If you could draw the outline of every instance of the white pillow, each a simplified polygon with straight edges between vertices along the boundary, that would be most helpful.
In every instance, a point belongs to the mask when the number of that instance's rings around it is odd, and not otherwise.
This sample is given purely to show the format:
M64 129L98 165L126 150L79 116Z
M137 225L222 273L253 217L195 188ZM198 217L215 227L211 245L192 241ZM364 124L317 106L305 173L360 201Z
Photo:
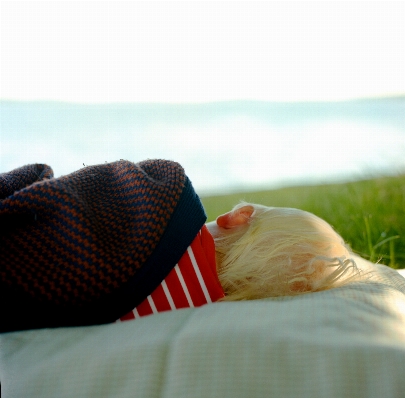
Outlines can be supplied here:
M0 377L3 397L188 397L336 397L402 397L405 390L403 367L405 360L405 279L397 272L387 267L358 259L359 266L372 274L367 282L357 282L344 287L302 296L231 303L216 303L197 308L167 312L117 324L89 327L49 329L4 334L0 336Z

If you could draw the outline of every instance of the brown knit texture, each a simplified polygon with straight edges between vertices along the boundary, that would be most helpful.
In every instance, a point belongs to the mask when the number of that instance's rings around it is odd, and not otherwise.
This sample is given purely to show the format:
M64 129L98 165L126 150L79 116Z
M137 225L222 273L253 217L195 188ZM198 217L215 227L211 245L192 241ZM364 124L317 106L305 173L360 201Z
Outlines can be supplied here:
M180 198L186 178L182 167L177 163L161 160L151 160L136 164L124 161L84 168L70 175L52 179L52 172L48 166L38 165L35 172L31 165L0 176L1 211L0 216L9 221L2 226L0 264L0 279L11 286L19 286L32 296L44 300L51 300L56 304L67 302L71 304L89 302L102 295L111 292L137 273L153 251L160 240Z

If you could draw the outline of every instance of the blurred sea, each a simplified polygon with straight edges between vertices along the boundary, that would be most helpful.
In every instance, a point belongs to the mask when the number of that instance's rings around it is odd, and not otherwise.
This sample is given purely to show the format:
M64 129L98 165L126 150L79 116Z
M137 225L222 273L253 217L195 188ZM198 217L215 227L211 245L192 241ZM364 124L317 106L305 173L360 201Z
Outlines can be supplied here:
M302 103L283 103L240 101L199 104L78 104L54 102L26 102L0 101L0 173L30 163L48 163L54 170L55 176L67 174L88 165L127 159L135 162L149 158L162 158L175 160L182 164L199 194L218 194L244 190L267 189L296 184L313 184L353 180L405 172L405 97L396 97L338 102Z

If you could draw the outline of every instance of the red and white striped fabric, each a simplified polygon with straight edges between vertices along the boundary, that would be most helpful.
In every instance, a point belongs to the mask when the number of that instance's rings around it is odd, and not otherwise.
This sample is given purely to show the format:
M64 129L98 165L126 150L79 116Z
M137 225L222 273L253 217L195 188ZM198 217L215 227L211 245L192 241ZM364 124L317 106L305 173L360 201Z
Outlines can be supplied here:
M225 296L219 281L216 270L215 251L215 247L213 239L205 224L178 263L169 274L155 290L140 304L130 312L119 319L117 322L134 319L144 316L154 314L160 312L191 307L198 307L208 303L214 302Z

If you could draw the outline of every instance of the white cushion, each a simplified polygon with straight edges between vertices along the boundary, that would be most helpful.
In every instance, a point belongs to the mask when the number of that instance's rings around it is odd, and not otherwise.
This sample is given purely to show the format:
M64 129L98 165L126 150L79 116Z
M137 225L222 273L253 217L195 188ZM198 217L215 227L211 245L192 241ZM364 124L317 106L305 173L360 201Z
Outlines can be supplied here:
M405 362L405 279L393 269L358 259L359 264L366 272L373 271L368 281L354 283L345 287L301 296L244 302L210 304L196 309L187 309L153 315L132 321L102 326L37 330L4 334L0 336L0 378L3 397L187 397L344 397L397 397L403 395L405 388L404 366Z

